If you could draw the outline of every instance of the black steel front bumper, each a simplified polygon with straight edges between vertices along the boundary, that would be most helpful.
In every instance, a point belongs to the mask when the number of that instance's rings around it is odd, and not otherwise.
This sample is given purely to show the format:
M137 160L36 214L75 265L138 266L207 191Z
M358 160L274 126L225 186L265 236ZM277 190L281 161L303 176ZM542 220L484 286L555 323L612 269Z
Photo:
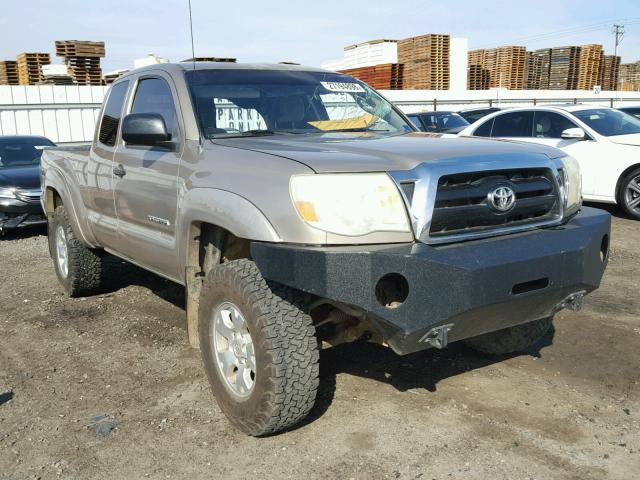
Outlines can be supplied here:
M571 295L580 292L587 293L598 288L607 263L611 219L609 213L591 208L585 208L565 225L494 238L433 247L422 243L368 246L318 247L260 243L252 243L252 255L265 278L325 298L355 307L366 312L377 325L386 341L398 354L406 354L430 347L427 340L438 327L448 325L448 341L455 341L553 315ZM402 304L394 308L385 307L377 299L375 289L381 278L392 273L403 275L408 284L408 295Z
M36 225L42 225L47 223L46 217L43 212L40 202L27 202L17 199L0 198L0 232L7 230L21 228Z

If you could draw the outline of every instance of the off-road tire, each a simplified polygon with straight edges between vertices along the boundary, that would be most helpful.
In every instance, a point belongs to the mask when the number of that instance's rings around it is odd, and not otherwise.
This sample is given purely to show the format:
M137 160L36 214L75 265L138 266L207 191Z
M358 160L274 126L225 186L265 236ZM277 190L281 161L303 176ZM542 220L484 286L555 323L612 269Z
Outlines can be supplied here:
M620 206L629 217L635 220L640 220L640 208L632 209L627 203L626 197L627 193L628 187L631 181L640 177L640 168L638 168L633 170L623 177L620 181L617 196L617 201Z
M56 207L53 215L49 218L48 229L48 238L50 254L53 260L54 266L58 279L70 297L77 297L89 295L97 290L101 286L102 270L102 260L100 251L89 248L75 235L69 220L69 214L63 205ZM56 238L56 232L59 227L63 228L66 236L68 263L68 272L66 276L60 270L57 259Z
M201 290L199 312L199 342L205 369L214 394L221 409L233 424L246 433L253 436L263 436L292 427L307 416L314 404L319 382L319 353L313 324L300 292L265 280L252 260L240 259L223 264L212 269L205 279ZM218 366L212 340L213 333L214 311L224 302L231 302L239 309L245 320L254 345L256 368L255 383L248 397L243 400L230 393Z
M538 343L546 334L552 326L553 317L538 320L504 329L471 338L465 340L465 343L478 352L489 355L502 355L524 351Z

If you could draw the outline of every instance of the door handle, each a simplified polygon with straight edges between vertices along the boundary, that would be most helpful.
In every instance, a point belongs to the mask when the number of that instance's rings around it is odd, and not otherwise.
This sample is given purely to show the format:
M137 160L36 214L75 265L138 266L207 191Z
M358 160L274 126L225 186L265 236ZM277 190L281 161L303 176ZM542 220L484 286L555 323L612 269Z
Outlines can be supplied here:
M126 171L122 165L121 164L113 168L113 174L118 177L121 178L126 175Z

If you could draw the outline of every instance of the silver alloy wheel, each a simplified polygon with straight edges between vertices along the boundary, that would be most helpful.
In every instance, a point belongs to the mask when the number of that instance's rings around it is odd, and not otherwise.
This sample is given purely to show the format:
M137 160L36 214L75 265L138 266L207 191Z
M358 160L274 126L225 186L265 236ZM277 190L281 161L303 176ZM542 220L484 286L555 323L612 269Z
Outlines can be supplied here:
M255 384L256 370L255 352L252 338L249 332L247 324L240 310L232 302L224 302L216 308L213 315L212 336L213 349L218 367L229 389L237 396L246 397L251 393Z
M628 208L636 212L640 213L640 175L630 180L625 190L624 200Z
M63 278L67 278L68 274L68 254L66 233L63 226L59 225L56 230L55 238L56 252L56 257L59 271Z

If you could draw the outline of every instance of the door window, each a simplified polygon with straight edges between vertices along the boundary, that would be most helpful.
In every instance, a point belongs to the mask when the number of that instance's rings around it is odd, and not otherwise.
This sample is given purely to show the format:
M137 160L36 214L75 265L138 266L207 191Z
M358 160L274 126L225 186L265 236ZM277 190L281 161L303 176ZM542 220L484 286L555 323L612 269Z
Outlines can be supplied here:
M564 130L577 127L574 123L564 116L554 112L542 111L534 111L534 137L539 138L551 138L558 139L562 138L561 135Z
M176 141L179 137L179 129L176 111L171 91L169 86L165 80L158 78L145 78L139 81L132 108L131 113L155 113L161 115L166 125L167 130L171 135L171 140Z
M521 111L502 114L494 118L494 122L491 134L492 137L532 137L533 111Z
M98 137L100 143L109 146L115 146L118 129L121 117L122 108L129 84L128 80L113 85L109 94L102 116Z
M480 126L474 131L473 135L476 136L485 137L489 137L491 136L491 132L494 121L493 119L487 121Z

